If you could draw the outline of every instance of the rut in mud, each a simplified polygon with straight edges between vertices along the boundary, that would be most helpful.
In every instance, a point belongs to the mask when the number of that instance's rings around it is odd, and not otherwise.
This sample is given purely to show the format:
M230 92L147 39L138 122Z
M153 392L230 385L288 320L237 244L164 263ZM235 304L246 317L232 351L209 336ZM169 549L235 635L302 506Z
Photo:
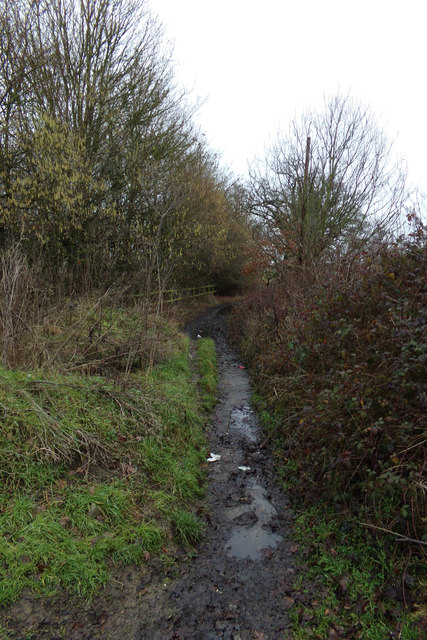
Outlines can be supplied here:
M14 630L9 637L22 639L23 629L31 629L35 638L54 640L214 640L284 640L291 637L287 606L295 577L291 549L290 534L292 519L287 499L274 482L273 464L268 451L264 448L256 417L250 406L251 391L249 377L238 356L226 342L224 329L227 304L209 310L186 329L196 341L198 335L214 337L217 347L220 379L218 404L213 416L209 438L210 451L221 458L208 464L209 477L207 501L208 518L206 536L194 556L180 564L178 577L166 579L161 560L153 558L143 567L128 567L115 577L92 602L85 606L73 599L39 600L26 593L8 612L8 628Z

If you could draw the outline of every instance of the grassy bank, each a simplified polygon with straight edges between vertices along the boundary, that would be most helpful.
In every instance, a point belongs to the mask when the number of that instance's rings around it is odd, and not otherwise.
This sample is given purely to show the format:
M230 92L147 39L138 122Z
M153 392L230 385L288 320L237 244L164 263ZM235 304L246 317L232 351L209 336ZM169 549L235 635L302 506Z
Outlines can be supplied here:
M213 405L215 393L215 351L210 340L198 341L199 385L189 367L189 340L170 322L157 326L148 366L126 367L127 356L116 357L116 368L112 370L109 353L123 354L122 346L140 328L137 314L111 309L106 315L105 308L98 325L103 338L92 351L92 360L100 361L100 351L111 375L85 374L74 365L83 361L83 339L75 334L73 346L56 327L50 338L69 356L58 360L58 366L29 371L0 368L0 408L3 424L0 439L0 553L2 560L0 583L0 605L6 605L16 600L25 587L39 595L55 595L65 588L87 598L108 581L116 565L145 562L153 553L165 555L178 546L193 545L203 534L203 524L195 513L198 502L204 493L204 475L206 407Z
M316 507L298 510L295 522L294 537L298 544L301 572L293 588L301 593L301 599L297 598L291 613L295 640L305 640L309 638L359 638L365 640L383 640L387 638L399 638L403 640L423 640L425 626L422 620L426 613L421 594L414 600L415 594L410 592L415 580L408 570L402 575L401 558L389 555L388 550L373 537L368 536L356 521L344 520L326 505L322 502ZM314 583L316 595L308 600L304 598L305 593L313 592Z

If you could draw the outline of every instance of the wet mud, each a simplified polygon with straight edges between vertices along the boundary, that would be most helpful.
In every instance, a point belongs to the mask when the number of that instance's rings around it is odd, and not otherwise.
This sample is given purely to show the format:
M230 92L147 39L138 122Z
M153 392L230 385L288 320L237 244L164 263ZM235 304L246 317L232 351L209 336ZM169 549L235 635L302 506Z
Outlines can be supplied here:
M287 603L295 576L290 540L292 517L287 498L276 484L271 456L264 444L256 416L250 405L251 387L248 374L238 355L227 343L224 327L228 306L224 305L209 310L186 329L195 341L198 335L214 337L217 347L220 379L218 404L214 413L209 438L209 445L215 461L208 462L207 525L206 536L194 555L179 563L178 574L166 576L160 560L154 560L145 567L129 568L110 582L100 595L85 607L71 601L45 602L26 596L8 612L8 620L17 631L8 637L20 639L19 628L33 628L36 638L79 640L267 640L283 640L291 637Z
M290 535L292 519L287 499L275 482L271 458L263 443L256 416L250 405L251 387L248 374L237 353L227 344L224 329L227 307L223 306L209 311L192 326L188 328L192 337L211 335L216 341L219 364L219 400L212 422L210 437L210 452L222 458L209 464L209 487L208 492L209 526L205 542L174 588L172 595L178 613L171 626L170 638L207 640L221 638L249 640L255 639L274 640L290 637L285 595L292 585L295 571L292 560Z

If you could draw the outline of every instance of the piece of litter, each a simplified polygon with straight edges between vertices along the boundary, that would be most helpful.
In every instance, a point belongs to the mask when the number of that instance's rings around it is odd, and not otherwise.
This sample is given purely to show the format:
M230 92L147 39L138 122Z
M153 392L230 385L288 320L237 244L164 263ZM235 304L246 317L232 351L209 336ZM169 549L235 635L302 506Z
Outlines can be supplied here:
M199 334L197 334L197 339L200 339L202 336Z
M215 462L221 459L221 455L215 454L211 452L209 458L207 458L207 462Z
M250 471L251 468L247 466L239 466L238 469L245 472L248 471Z
M243 369L242 370L246 369L246 367L242 365L239 365L239 369Z

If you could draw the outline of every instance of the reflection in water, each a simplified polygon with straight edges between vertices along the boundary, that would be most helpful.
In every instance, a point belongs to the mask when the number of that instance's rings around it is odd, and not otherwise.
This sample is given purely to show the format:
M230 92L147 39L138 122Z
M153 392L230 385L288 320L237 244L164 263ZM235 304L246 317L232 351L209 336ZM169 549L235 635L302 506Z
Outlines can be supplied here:
M228 509L228 517L233 520L246 514L250 517L253 513L255 523L251 527L239 526L233 529L231 537L226 541L225 548L227 555L241 559L248 558L254 560L262 559L262 550L269 547L274 549L282 539L282 536L272 532L269 525L271 521L277 513L273 504L267 499L265 490L256 480L252 479L248 484L247 493L251 498L251 507L249 511L246 506L241 505L233 508Z
M264 529L258 523L250 528L244 527L237 527L231 537L226 543L225 548L228 556L235 557L239 559L243 559L262 560L262 550L268 548L275 548L282 539L280 535L276 534Z
M230 412L230 420L229 425L230 431L237 431L247 439L247 441L255 443L257 440L257 431L252 410L246 406L235 408Z

